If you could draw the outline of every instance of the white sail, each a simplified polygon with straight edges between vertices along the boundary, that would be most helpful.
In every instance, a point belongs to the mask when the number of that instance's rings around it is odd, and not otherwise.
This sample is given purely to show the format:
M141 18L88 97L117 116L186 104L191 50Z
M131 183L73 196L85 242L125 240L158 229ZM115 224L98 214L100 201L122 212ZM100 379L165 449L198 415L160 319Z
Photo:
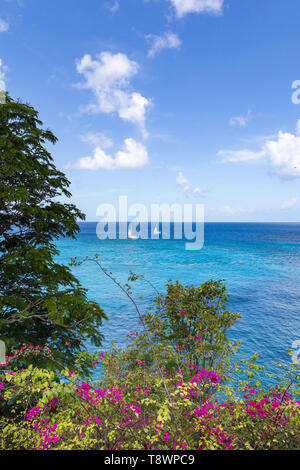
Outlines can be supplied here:
M139 237L132 235L132 233L131 229L129 226L128 233L128 238L131 239L136 239Z
M158 229L158 225L156 225L154 229L154 233L153 231L154 235L159 235L161 233Z

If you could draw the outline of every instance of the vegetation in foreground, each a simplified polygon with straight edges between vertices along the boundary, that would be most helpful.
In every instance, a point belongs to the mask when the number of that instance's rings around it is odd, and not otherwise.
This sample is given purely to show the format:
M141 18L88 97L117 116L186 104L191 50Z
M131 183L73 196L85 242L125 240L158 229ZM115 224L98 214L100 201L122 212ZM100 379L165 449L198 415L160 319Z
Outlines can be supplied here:
M72 369L63 368L59 373L32 366L22 368L23 358L45 356L51 361L51 350L29 346L16 350L0 370L1 405L2 413L0 420L0 449L113 450L249 450L299 449L300 404L295 398L299 392L299 377L296 364L292 364L275 386L262 387L260 379L264 369L257 364L257 355L248 360L235 361L234 355L237 344L228 340L225 331L238 315L227 311L224 302L226 292L222 283L210 281L197 288L169 282L166 296L157 296L154 309L140 318L144 327L141 332L129 332L126 348L116 348L113 344L111 350L94 354L82 353ZM82 376L81 361L90 366L90 372ZM131 287L128 283L123 289L131 297Z

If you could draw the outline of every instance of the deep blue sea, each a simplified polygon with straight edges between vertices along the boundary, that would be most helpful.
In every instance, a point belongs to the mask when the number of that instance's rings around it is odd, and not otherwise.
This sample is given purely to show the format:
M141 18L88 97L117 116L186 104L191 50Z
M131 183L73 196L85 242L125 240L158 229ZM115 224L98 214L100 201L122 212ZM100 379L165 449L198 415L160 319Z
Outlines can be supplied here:
M80 224L81 230L76 239L61 239L57 242L61 261L65 263L75 256L79 259L99 253L101 262L122 282L126 281L130 270L143 275L153 283L160 292L164 292L166 283L169 279L178 280L182 283L198 285L210 279L225 281L230 296L229 307L234 311L240 311L242 318L230 331L230 337L243 341L241 351L246 354L259 353L261 362L271 370L273 361L291 361L286 351L292 347L293 341L300 339L300 224L284 223L205 223L205 240L203 249L198 251L185 251L185 240L99 240L96 235L96 223L88 222ZM132 329L137 330L138 318L132 305L116 286L92 263L87 263L73 270L84 287L88 288L89 298L100 303L109 318L102 330L105 336L104 348L108 347L111 339L120 345L126 341L126 334ZM144 312L149 307L155 295L147 283L137 282L134 289L136 299L143 295L143 300L138 302Z

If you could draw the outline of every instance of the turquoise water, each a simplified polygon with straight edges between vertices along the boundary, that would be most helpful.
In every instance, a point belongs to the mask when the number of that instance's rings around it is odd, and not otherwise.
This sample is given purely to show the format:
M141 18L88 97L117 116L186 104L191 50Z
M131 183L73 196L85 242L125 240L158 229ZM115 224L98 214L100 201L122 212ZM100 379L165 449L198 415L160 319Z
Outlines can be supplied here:
M271 361L290 361L286 351L292 347L292 342L300 338L300 224L271 224L206 223L205 228L205 238L204 249L197 251L185 251L185 240L110 240L100 241L96 235L96 223L83 223L77 240L61 239L56 243L62 255L60 260L66 263L75 256L79 259L99 253L103 265L115 274L122 283L126 281L130 270L143 275L152 282L160 292L164 292L164 286L169 279L178 280L184 284L192 283L198 285L210 279L223 279L230 294L229 307L234 311L239 311L243 318L230 330L230 336L242 341L241 351L246 354L259 353L261 362L271 370ZM138 322L135 310L128 300L111 281L106 278L93 263L87 263L73 270L75 274L89 291L90 299L98 301L109 317L103 328L105 338L104 347L108 346L111 340L121 345L125 342L128 331L137 328ZM135 297L143 296L143 300L139 302L142 312L146 310L155 295L148 283L135 283Z

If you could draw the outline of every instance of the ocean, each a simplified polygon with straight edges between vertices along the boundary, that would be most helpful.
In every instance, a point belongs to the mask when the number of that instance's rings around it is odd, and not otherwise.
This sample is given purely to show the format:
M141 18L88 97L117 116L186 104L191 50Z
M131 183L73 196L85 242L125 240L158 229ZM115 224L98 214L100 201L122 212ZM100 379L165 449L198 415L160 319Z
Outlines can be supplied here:
M126 282L130 270L137 274L142 274L163 294L168 280L178 280L184 285L192 283L197 286L210 279L223 280L230 296L228 304L229 310L241 312L241 319L229 331L230 338L242 340L241 351L244 355L259 354L261 364L266 365L269 371L274 371L272 362L291 362L286 350L292 349L292 343L300 338L300 223L205 223L204 248L198 251L185 251L185 240L117 240L99 240L96 235L96 222L80 223L80 232L75 240L67 238L57 240L61 263L68 263L71 257L75 257L79 260L98 253L100 260L122 283ZM86 263L74 269L74 273L88 290L90 299L99 302L109 318L104 324L102 331L105 337L102 349L107 349L112 340L118 345L124 345L128 331L138 329L138 319L133 306L120 290L92 263ZM155 292L147 283L135 282L134 293L142 311L146 311L155 296Z

